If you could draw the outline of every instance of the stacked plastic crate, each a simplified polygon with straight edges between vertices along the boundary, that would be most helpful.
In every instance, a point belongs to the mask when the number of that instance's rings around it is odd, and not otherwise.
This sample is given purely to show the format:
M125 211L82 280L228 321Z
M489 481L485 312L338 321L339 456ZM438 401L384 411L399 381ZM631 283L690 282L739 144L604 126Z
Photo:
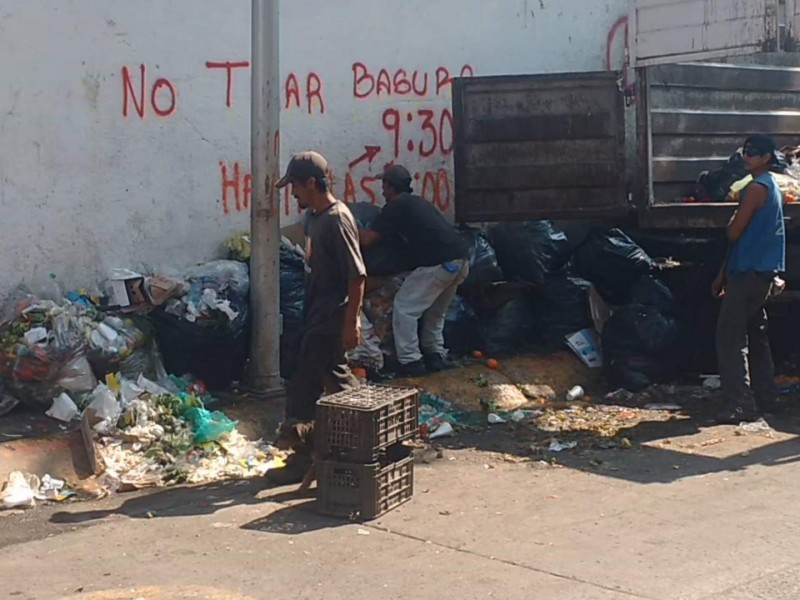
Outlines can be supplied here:
M413 496L413 459L410 449L403 443L417 439L419 428L419 394L416 389L364 384L358 388L324 397L318 401L315 440L317 452L317 509L322 514L359 520L371 520L408 501Z

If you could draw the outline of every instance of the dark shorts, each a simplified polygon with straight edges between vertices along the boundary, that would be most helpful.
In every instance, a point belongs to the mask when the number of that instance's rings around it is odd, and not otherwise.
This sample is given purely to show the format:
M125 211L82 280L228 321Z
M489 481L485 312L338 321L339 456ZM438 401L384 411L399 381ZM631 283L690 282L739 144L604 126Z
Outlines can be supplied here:
M296 366L286 389L287 399L286 418L307 421L314 421L316 402L324 392L330 394L358 387L359 381L351 372L347 365L341 337L337 335L322 335L310 333L304 335L301 343Z

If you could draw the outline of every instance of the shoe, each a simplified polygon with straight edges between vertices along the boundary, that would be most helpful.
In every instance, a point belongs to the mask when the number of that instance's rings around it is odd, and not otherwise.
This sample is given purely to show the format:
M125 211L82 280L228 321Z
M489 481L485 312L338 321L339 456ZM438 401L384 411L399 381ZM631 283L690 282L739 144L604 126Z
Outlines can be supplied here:
M268 470L265 475L266 479L271 483L278 486L292 485L301 484L313 465L313 461L310 455L298 454L290 454L286 460L285 466Z
M758 420L761 416L758 410L754 408L750 408L739 406L735 406L724 409L718 413L715 420L717 424L737 425L743 422L753 422Z
M438 354L428 354L424 356L425 366L428 372L435 373L454 368L458 365Z
M398 364L395 370L396 377L405 378L423 377L427 373L424 361L423 360L420 360L409 363L403 364Z

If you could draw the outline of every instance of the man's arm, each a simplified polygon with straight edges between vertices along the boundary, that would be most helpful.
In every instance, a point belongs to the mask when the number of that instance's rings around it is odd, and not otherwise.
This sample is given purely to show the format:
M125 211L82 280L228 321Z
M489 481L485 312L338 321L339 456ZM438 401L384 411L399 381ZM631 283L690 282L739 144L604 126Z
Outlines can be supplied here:
M368 248L374 245L379 241L381 237L379 233L373 230L361 229L358 230L360 246L363 248Z
M754 215L759 209L763 207L767 200L767 188L760 184L751 183L745 190L739 206L727 228L727 233L728 239L732 242L738 242L751 222Z
M360 337L361 325L360 316L362 308L366 277L361 276L349 281L348 286L348 301L345 320L345 326L343 338L345 350L351 350L358 346L360 342Z
M712 297L719 298L724 295L725 286L727 282L727 267L732 251L733 245L729 246L721 265L719 273L712 283Z
M360 246L363 248L368 248L376 244L382 237L386 238L390 238L397 233L396 223L399 215L398 205L394 203L387 203L382 209L373 222L370 229L359 229L358 231Z
M339 228L336 246L338 261L348 282L348 299L342 336L345 351L351 350L359 345L361 327L360 316L365 288L366 271L359 247L359 233L354 221L343 219L339 223Z

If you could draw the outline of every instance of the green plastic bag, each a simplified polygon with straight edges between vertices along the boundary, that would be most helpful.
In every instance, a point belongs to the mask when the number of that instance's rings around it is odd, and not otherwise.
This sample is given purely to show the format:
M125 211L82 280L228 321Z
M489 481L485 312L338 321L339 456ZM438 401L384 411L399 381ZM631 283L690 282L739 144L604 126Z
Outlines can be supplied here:
M230 420L224 413L217 411L211 412L203 408L190 408L185 412L185 417L190 423L194 432L194 443L201 444L218 441L224 435L234 430L238 422Z

